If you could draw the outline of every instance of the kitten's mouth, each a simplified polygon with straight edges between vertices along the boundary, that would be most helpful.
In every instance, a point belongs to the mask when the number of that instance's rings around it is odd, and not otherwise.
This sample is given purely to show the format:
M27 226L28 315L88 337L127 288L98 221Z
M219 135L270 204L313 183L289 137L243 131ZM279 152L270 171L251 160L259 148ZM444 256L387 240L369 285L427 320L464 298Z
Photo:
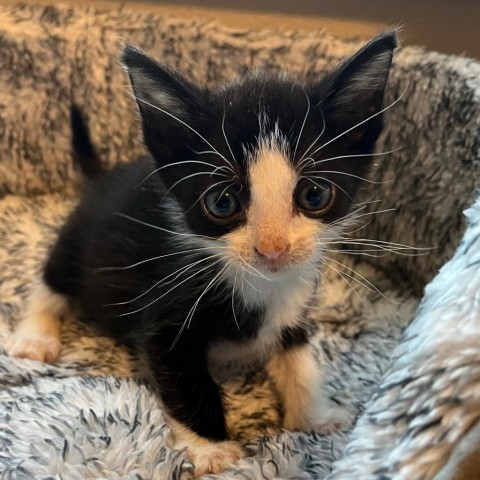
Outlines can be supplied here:
M290 260L286 257L281 257L276 259L269 259L263 258L260 262L260 268L267 274L278 273L282 273L290 269L295 266L295 263Z

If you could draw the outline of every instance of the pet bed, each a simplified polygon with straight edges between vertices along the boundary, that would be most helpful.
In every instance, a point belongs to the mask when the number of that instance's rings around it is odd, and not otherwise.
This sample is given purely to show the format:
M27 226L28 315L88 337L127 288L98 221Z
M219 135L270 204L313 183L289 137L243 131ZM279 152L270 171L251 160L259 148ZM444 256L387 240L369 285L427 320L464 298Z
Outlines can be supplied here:
M388 126L379 143L378 152L394 152L377 158L377 165L359 203L366 225L355 233L359 249L333 257L309 316L317 320L319 330L310 341L322 366L324 384L332 400L348 409L354 420L350 431L326 436L280 430L278 408L266 373L234 371L235 365L224 365L217 374L236 373L225 386L231 399L227 419L233 434L245 444L250 455L217 477L225 479L410 479L450 478L460 459L480 442L480 201L475 202L475 190L480 182L480 64L472 60L406 47L397 52L386 96ZM81 177L72 159L71 107L76 107L85 117L95 148L106 166L127 160L142 151L134 103L128 94L128 80L117 61L123 42L137 44L154 57L204 84L230 79L248 67L285 68L296 74L315 76L359 48L358 40L340 41L323 32L253 31L234 29L203 21L158 16L121 9L104 11L66 6L20 6L0 8L0 346L20 318L31 283L36 279L55 232L76 201ZM165 442L169 431L156 398L138 376L135 360L121 347L72 320L66 322L63 334L64 349L58 363L51 365L11 358L0 352L0 479L188 479L193 469L184 452L168 449ZM367 238L428 249L417 252L394 245L395 254L372 246Z

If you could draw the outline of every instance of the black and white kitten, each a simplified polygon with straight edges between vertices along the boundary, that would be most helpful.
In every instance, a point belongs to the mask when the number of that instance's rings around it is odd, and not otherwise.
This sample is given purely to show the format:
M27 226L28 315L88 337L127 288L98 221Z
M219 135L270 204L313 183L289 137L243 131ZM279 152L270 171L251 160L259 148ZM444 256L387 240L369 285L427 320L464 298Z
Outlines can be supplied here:
M265 361L283 403L284 427L293 430L323 430L334 424L346 425L348 418L344 411L331 405L322 391L321 373L308 345L304 311L314 292L323 247L342 232L354 196L368 170L374 145L382 129L383 95L397 41L394 32L377 37L333 71L313 82L302 82L280 74L254 72L213 90L199 87L130 46L125 49L123 58L141 114L145 142L152 156L118 167L90 182L80 202L64 226L46 264L41 284L33 291L24 317L9 346L12 355L52 362L60 355L60 315L73 304L84 321L101 327L136 350L146 362L155 387L169 417L177 447L186 446L198 474L221 471L244 454L237 443L227 440L222 393L209 374L209 362L225 356Z

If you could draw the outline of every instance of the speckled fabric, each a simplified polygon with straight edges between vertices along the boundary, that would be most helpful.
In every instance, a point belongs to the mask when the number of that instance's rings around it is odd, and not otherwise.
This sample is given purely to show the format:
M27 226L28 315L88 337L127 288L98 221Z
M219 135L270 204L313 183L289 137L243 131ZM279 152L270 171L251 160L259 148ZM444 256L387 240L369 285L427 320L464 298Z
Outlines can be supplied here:
M463 210L472 205L480 179L480 65L472 60L405 48L398 51L387 94L387 105L400 98L388 111L388 125L377 152L396 152L377 156L377 167L365 189L365 227L355 233L360 244L364 238L435 248L422 256L387 255L378 257L340 254L325 272L317 303L310 313L319 327L310 342L322 367L325 386L333 400L345 406L357 420L351 431L326 436L280 431L277 404L264 371L236 375L225 384L230 397L228 421L232 434L245 444L250 455L217 478L273 479L415 479L448 478L459 449L480 424L480 202L469 208L466 234ZM0 346L20 317L29 286L36 278L57 229L76 201L80 177L71 158L70 108L77 105L87 120L95 147L106 166L128 160L142 150L133 102L128 94L128 82L117 61L123 42L135 43L155 57L203 84L229 79L248 67L283 68L298 74L315 75L359 47L357 41L339 41L322 32L281 32L234 30L211 23L118 10L105 12L62 6L48 7L20 6L0 9ZM155 397L143 382L135 360L108 338L100 337L69 318L63 333L64 350L58 364L46 365L0 355L0 478L111 479L188 479L193 470L184 453L166 447L167 428ZM218 374L231 373L232 365Z

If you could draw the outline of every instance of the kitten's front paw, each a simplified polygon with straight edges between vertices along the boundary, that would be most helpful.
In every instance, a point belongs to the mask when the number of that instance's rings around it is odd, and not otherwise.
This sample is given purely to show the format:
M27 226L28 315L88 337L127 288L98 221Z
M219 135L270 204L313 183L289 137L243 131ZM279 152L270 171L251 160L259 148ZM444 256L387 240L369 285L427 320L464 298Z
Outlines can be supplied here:
M347 430L351 425L354 419L354 415L344 407L327 402L321 402L311 407L311 411L301 413L293 411L286 412L284 419L284 427L291 431L303 431L320 433L324 435L329 435L333 433Z
M200 446L187 446L187 453L195 468L195 478L199 478L204 475L209 474L216 474L220 473L245 456L245 453L238 443L231 441L225 441L221 442L213 442Z
M352 424L354 419L354 415L344 407L337 405L333 405L324 409L315 416L314 421L311 427L311 431L323 434L324 435L329 435L336 432L342 432L348 430Z
M55 362L59 357L61 349L61 343L58 337L49 335L39 336L30 336L21 332L13 334L6 346L6 351L11 356L19 358L24 358L49 363Z

